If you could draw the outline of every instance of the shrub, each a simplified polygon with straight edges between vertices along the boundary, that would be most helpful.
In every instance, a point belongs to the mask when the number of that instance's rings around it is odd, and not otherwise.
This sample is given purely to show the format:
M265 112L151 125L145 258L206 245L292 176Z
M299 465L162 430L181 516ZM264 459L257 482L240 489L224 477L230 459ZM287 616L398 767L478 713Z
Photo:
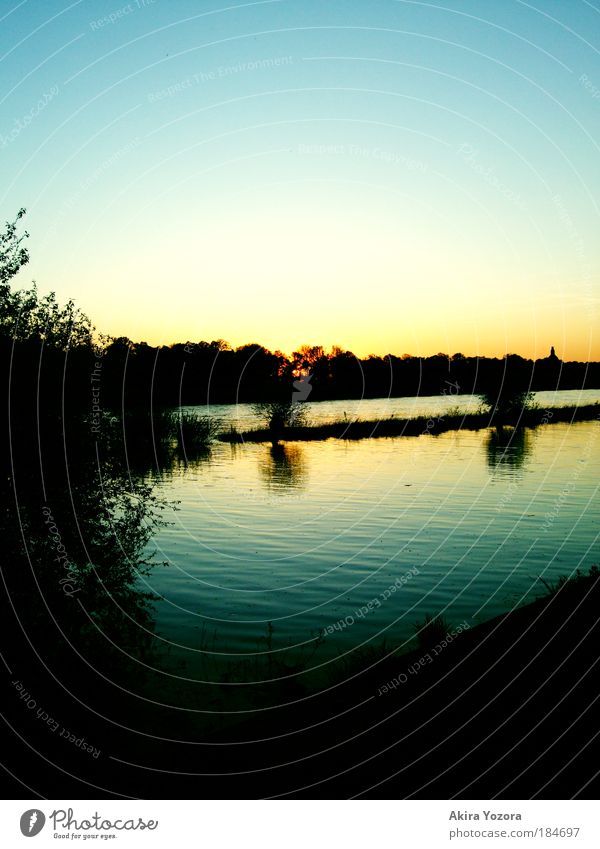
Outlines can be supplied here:
M179 412L174 414L177 443L180 449L187 452L206 447L211 444L218 435L220 430L220 425L219 421L209 416L198 416L192 413Z

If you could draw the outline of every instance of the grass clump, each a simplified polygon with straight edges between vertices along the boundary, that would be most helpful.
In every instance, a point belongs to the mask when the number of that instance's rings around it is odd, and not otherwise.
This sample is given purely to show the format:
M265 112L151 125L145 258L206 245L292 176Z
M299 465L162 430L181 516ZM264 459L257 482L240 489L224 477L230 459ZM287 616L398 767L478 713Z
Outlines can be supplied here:
M586 584L594 584L600 580L600 567L597 565L592 565L587 573L583 572L579 569L569 576L565 575L560 576L555 582L545 580L543 577L539 576L539 579L546 589L549 596L553 596L561 592L569 592L581 589Z
M216 439L220 432L220 425L219 421L209 416L199 416L189 413L177 411L173 414L174 436L180 449L185 452L206 448Z
M419 646L422 650L426 651L436 646L447 637L451 630L451 626L444 616L438 615L433 616L426 615L423 621L417 622L414 625L415 632Z

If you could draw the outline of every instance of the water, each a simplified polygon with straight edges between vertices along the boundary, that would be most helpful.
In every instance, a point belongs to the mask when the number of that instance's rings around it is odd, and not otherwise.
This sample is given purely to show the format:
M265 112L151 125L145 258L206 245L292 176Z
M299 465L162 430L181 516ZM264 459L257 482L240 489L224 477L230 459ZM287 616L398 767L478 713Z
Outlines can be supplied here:
M544 593L540 577L549 581L599 562L598 482L600 478L600 427L597 421L543 426L515 433L511 430L452 431L440 435L370 440L291 443L276 449L267 444L215 445L210 457L162 477L158 485L162 495L181 502L169 517L175 524L162 530L154 540L160 558L170 562L154 569L146 582L163 599L156 604L156 625L175 662L184 664L189 677L216 678L222 665L273 649L290 658L306 657L319 631L330 632L315 650L311 664L327 666L334 658L371 643L408 644L414 637L414 623L426 615L441 614L452 624L481 622ZM321 405L326 416L335 415L340 401ZM360 416L367 418L378 401L365 401ZM394 406L423 403L424 399L394 399Z

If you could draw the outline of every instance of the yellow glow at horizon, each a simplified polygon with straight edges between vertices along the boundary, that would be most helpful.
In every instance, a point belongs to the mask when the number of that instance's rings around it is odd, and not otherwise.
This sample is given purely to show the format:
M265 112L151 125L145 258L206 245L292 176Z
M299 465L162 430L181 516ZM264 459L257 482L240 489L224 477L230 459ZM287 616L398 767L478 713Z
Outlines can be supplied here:
M349 287L320 280L307 287L301 279L301 262L294 275L288 274L285 287L277 287L274 277L263 276L261 287L250 273L246 279L252 282L242 295L231 292L237 309L229 311L210 299L192 293L174 303L160 303L149 294L141 312L137 296L123 297L118 319L113 310L97 317L96 325L116 336L125 335L136 341L144 340L154 345L222 338L234 347L252 342L289 354L304 344L339 345L359 356L409 353L418 356L428 356L441 351L452 354L458 351L470 356L501 356L507 352L533 358L547 356L552 344L561 358L584 361L600 361L600 331L598 321L584 303L566 312L559 299L556 303L532 305L526 294L519 300L517 311L509 300L493 293L502 289L501 280L492 280L490 286L493 295L481 290L476 300L471 293L462 298L459 284L455 279L452 286L434 287L416 272L404 282L356 283ZM215 289L226 292L232 284L225 278L215 284ZM413 291L416 284L429 294L425 299ZM339 274L349 269L337 268Z
M439 351L497 357L509 352L535 357L547 356L551 344L565 359L600 359L598 320L589 299L574 287L564 271L560 275L552 268L542 269L510 254L500 238L490 254L490 240L455 222L443 220L434 226L423 210L411 210L409 205L351 203L351 197L319 195L288 206L283 202L230 208L225 204L179 219L179 228L165 231L157 215L152 231L134 225L113 237L110 253L98 257L90 269L76 249L69 259L69 273L60 275L63 291L71 276L81 292L76 301L93 319L99 331L157 345L222 338L235 347L252 341L289 354L303 344L339 345L361 356L390 353L426 356Z

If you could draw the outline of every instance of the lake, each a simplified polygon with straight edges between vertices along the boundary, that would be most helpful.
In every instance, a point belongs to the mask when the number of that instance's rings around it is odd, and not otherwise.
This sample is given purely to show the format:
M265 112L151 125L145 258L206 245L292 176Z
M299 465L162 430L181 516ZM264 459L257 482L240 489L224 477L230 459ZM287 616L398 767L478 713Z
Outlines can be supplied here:
M275 448L268 444L215 444L208 457L160 476L156 484L161 495L180 504L167 515L173 524L161 530L152 542L158 558L169 563L154 568L145 583L162 598L156 604L156 627L173 662L191 678L215 681L224 668L272 649L292 659L310 658L311 665L324 669L338 657L370 644L413 645L415 624L427 615L442 614L451 625L479 623L545 593L544 584L598 562L600 454L599 421L539 426L521 431L450 431L437 436L292 443ZM457 397L331 402L309 405L312 421L338 417L340 409L363 418L392 414L442 414L444 403L466 409L478 399ZM598 401L600 392L538 393L542 405ZM221 407L218 416L227 421L246 421L247 409ZM328 634L314 645L319 632Z

